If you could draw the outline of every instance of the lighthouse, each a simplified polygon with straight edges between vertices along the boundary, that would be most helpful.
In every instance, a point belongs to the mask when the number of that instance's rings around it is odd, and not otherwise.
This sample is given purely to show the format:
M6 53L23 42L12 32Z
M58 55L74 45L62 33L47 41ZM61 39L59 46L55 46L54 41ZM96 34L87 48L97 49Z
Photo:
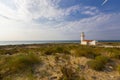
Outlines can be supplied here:
M85 35L83 31L80 36L81 40L81 45L96 45L97 41L96 43L96 40L85 40Z
M81 42L84 41L85 37L84 32L82 32L81 35Z

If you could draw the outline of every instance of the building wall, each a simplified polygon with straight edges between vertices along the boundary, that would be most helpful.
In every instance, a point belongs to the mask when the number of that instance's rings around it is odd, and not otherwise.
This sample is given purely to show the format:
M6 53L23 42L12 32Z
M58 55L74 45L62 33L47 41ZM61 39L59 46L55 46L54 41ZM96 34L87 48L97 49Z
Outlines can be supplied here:
M85 41L81 41L81 44L83 45L87 45L89 44Z
M96 41L95 40L91 42L89 42L89 45L96 45Z
M81 41L81 45L96 45L97 43L95 40L90 42L85 41Z

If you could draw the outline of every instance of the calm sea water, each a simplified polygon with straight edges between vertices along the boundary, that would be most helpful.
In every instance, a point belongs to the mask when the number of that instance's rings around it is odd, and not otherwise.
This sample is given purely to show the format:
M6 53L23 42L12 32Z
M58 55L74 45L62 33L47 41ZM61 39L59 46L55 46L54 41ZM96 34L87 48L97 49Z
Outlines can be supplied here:
M56 40L58 41L0 41L0 45L16 45L29 44L41 44L54 43L79 43L81 41L77 40L58 40L60 41Z
M58 40L56 41L0 41L0 45L16 45L29 44L41 44L54 43L80 43L80 40ZM97 40L100 42L120 42L120 40Z

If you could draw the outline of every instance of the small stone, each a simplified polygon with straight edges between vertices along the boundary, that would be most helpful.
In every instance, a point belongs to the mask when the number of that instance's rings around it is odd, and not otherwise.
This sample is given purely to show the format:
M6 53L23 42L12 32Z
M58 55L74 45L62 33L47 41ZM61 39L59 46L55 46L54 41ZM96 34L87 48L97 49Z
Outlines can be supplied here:
M92 79L96 80L96 77L95 76L91 76L92 78Z
M113 69L113 67L111 66L108 67L111 69Z
M114 76L109 76L112 78L114 78Z
M54 76L49 79L51 80L57 80L57 76Z

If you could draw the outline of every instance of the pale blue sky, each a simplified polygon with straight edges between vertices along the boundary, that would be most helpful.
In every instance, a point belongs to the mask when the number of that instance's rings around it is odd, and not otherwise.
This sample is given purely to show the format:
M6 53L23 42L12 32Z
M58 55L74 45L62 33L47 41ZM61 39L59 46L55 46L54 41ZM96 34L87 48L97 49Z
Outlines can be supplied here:
M80 38L80 32L85 32L87 39L106 40L120 40L120 4L120 0L0 0L0 41L7 40L7 41L16 40L79 40Z

